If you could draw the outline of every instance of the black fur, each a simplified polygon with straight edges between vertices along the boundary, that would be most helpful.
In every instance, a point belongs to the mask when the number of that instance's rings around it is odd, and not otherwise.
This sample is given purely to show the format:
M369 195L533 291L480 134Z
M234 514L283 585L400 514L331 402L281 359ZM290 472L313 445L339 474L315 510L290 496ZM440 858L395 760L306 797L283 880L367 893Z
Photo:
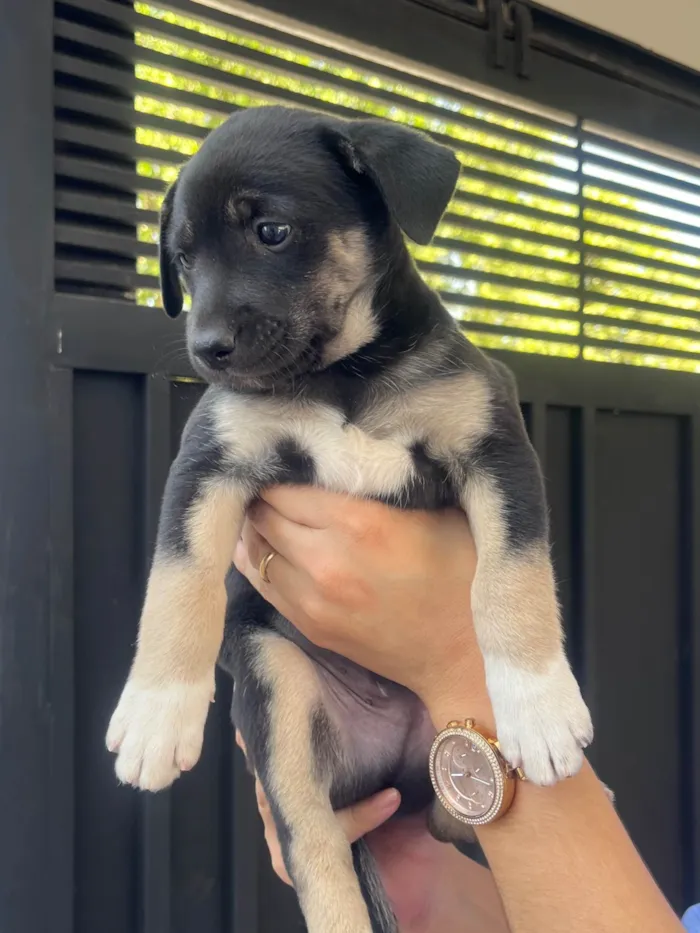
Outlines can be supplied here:
M159 524L158 547L163 554L185 554L187 550L187 541L185 533L185 523L189 509L198 496L203 481L223 471L223 451L215 436L214 427L205 410L198 409L193 413L184 429L178 455L169 473L163 500Z
M510 406L494 405L492 431L482 439L470 455L468 468L482 470L497 483L504 505L509 545L515 550L527 547L534 542L546 540L548 535L548 521L543 480L535 452L528 439L524 424L518 410Z
M459 172L459 164L441 146L437 146L419 133L407 134L404 128L384 121L371 120L350 123L341 137L340 147L355 170L366 173L376 185L400 227L408 237L420 244L429 243L444 211L444 206L452 196Z
M302 449L294 438L290 437L279 444L277 450L281 463L280 475L275 478L275 482L312 485L315 481L315 469L313 459L307 452Z
M245 389L279 387L286 378L315 366L319 344L331 337L335 323L325 295L320 294L312 279L327 257L329 232L341 235L361 228L366 234L377 274L382 278L388 262L400 262L395 279L412 267L402 245L400 229L391 219L395 216L406 233L424 241L434 230L454 188L459 166L452 152L409 131L378 121L347 122L283 108L263 108L238 114L209 136L165 197L161 229L161 266L165 309L173 317L182 310L181 280L192 294L192 313L187 317L190 350L202 336L236 337L241 350L234 350L231 369L223 378L193 354L193 363L206 380ZM422 308L414 296L409 304L395 288L376 302L383 325L370 362L355 360L352 372L375 366L408 347L414 324L424 329L426 315L439 317L432 293L425 287ZM283 221L293 229L288 242L273 254L260 243L254 229L263 220ZM348 149L358 137L358 161L348 160Z
M239 113L210 135L167 194L162 213L161 264L164 308L171 317L182 311L182 281L193 299L186 329L194 367L212 384L191 419L168 483L159 539L165 552L187 554L184 517L206 479L223 472L253 500L266 485L281 482L314 483L318 477L311 453L291 430L262 463L222 447L213 425L213 408L231 393L252 403L265 397L338 411L346 427L358 425L382 398L467 372L477 375L490 387L494 415L488 433L474 449L443 458L430 451L428 438L416 437L409 447L416 474L408 486L385 500L404 508L434 509L457 505L468 476L484 473L497 483L506 506L510 546L516 549L546 538L546 513L539 469L521 422L512 376L466 341L438 298L421 280L406 250L403 233L421 243L429 242L454 188L460 166L451 151L399 126L377 121L348 122L297 110L265 108ZM314 663L332 704L353 723L377 723L393 738L386 752L365 760L325 707L313 710L313 750L320 784L330 787L331 802L337 809L390 785L401 789L404 812L426 812L432 798L424 745L416 738L426 711L411 692L311 645L235 571L227 578L228 608L220 663L234 678L233 718L243 734L251 763L267 789L291 877L290 833L271 787L269 745L270 690L260 683L255 666L256 638L282 636L296 643ZM371 282L372 335L337 359L325 358L361 290ZM353 857L376 933L393 933L396 926L378 892L376 870L365 845L357 845ZM352 254L359 233L369 258L363 281L338 297L337 281L353 275ZM261 221L288 225L292 232L283 245L268 250L256 232ZM222 364L212 367L196 349L212 341L226 348ZM398 388L388 379L406 358L420 364L401 376ZM461 839L461 823L449 838Z

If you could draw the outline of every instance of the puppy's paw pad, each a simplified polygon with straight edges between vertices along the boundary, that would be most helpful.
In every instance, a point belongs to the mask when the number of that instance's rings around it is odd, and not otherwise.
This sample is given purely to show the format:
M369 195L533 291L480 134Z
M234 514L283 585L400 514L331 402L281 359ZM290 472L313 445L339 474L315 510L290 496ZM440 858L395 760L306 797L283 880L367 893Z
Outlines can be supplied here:
M543 674L527 672L499 661L496 666L487 664L487 676L496 719L499 744L506 760L514 766L521 767L529 780L540 785L549 785L577 773L584 761L583 750L592 741L593 729L589 712L581 696L579 688L564 658Z
M120 782L146 790L156 791L169 786L180 774L181 770L188 770L195 766L201 751L204 726L211 696L211 679L193 684L173 684L166 687L146 687L128 682L109 726L106 742L109 749L118 751L115 769Z

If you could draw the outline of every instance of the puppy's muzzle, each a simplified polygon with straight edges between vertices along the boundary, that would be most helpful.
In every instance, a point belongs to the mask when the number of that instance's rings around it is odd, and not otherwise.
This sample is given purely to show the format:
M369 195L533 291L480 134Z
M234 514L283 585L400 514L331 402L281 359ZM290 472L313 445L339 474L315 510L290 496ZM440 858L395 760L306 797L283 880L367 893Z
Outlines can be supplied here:
M196 330L191 339L191 352L197 361L213 372L223 372L229 370L248 371L267 361L284 339L285 329L281 320L254 313L252 310L243 309L232 321L224 321L210 324Z
M235 350L235 339L232 335L224 334L215 335L207 333L198 338L191 348L195 357L208 368L217 371L224 371L230 364Z

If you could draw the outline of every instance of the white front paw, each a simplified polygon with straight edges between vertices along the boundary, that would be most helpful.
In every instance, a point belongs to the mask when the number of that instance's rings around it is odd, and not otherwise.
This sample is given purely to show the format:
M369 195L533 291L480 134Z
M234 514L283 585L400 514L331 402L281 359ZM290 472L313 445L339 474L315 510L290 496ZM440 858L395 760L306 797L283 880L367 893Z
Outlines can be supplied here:
M563 654L543 672L527 671L502 659L486 658L487 682L495 716L499 745L504 756L511 765L522 768L527 778L536 784L549 785L577 773L583 762L583 750L593 739L593 729L590 714L581 696L579 688Z
M106 741L109 750L117 753L116 772L120 781L145 790L157 791L167 787L184 771L191 770L200 756L207 713L213 694L213 676L195 683L176 683L165 686L149 687L128 680L109 725Z

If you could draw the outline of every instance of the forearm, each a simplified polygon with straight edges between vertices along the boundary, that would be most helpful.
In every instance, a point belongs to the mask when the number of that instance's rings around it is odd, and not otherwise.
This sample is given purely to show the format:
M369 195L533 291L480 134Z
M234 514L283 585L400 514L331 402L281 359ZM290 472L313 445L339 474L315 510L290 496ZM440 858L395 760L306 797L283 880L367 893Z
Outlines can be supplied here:
M478 829L478 838L490 864L513 933L638 933L680 933L682 928L633 845L592 768L586 763L577 776L546 789L526 782L519 783L512 808L501 820ZM436 728L442 728L448 720L473 715L483 725L490 729L488 700L475 698L471 696L461 701L444 698L429 706Z
M444 933L449 930L458 933L511 933L504 914L502 902L491 871L464 856L453 846L436 843L445 850L440 859L439 902L426 927L419 923L411 927L401 928L401 933Z

